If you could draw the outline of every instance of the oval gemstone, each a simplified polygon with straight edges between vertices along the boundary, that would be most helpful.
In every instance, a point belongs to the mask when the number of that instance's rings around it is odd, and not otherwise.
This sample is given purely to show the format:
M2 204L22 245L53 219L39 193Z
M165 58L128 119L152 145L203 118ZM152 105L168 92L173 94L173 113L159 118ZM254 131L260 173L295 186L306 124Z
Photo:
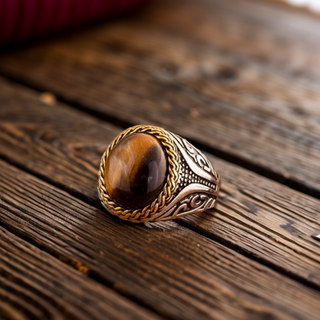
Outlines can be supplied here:
M137 209L142 208L153 202L162 190L166 180L167 170L167 160L165 152L159 140L153 136L145 133L135 133L123 138L114 148L110 153L107 159L105 169L105 182L106 188L111 198L118 204L127 209Z

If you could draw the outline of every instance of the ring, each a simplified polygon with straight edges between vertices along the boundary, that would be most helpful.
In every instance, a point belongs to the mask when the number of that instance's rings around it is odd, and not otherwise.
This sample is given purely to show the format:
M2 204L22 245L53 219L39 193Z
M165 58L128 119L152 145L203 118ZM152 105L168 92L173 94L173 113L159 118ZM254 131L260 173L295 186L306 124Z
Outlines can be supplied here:
M138 125L127 129L118 135L111 143L102 155L99 172L99 181L98 192L101 203L110 213L130 222L152 222L170 220L215 207L220 185L220 177L209 161L202 153L186 140L177 135L156 126L144 125Z

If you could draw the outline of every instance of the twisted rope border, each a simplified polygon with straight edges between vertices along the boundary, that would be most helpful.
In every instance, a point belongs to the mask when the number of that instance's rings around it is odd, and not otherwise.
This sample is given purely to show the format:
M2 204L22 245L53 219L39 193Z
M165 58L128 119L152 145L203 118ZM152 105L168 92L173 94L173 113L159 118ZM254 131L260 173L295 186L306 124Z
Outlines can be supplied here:
M111 143L105 151L101 159L99 173L99 188L100 197L109 211L124 220L135 222L148 221L152 220L152 216L162 209L171 198L175 191L176 191L179 171L179 158L177 148L170 136L164 129L155 126L145 125L138 125L127 129L118 135ZM107 158L115 146L125 137L134 133L147 133L157 138L161 143L166 153L168 161L168 173L166 182L163 189L155 200L149 205L141 209L137 209L133 210L129 209L123 209L120 205L113 201L106 190L105 181L105 166Z

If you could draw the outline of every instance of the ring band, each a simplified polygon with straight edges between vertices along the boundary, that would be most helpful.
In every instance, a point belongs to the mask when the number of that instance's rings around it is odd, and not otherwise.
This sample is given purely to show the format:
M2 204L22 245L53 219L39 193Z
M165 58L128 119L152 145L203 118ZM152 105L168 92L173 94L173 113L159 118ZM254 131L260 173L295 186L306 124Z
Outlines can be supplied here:
M220 184L220 177L206 157L197 149L186 140L177 135L156 126L144 125L138 125L127 129L118 135L111 143L102 155L99 172L99 181L98 192L101 203L110 213L130 222L152 222L170 220L214 207L218 195Z

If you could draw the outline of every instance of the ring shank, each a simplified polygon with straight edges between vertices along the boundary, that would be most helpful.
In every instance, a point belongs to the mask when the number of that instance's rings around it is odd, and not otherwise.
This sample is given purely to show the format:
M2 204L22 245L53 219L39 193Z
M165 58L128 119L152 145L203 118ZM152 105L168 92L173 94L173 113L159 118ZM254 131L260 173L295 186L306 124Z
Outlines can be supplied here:
M129 128L118 135L108 147L103 154L100 165L99 176L99 184L98 191L100 200L104 207L111 213L124 220L135 222L152 222L170 220L201 211L214 207L218 194L220 183L220 177L207 158L196 148L186 140L177 135L160 128L153 126L142 125ZM106 161L112 150L123 138L135 133L145 133L155 136L162 144L167 156L169 165L168 170L167 181L163 189L157 198L147 206L143 208L135 210L124 208L113 200L108 193L105 184L105 167Z

